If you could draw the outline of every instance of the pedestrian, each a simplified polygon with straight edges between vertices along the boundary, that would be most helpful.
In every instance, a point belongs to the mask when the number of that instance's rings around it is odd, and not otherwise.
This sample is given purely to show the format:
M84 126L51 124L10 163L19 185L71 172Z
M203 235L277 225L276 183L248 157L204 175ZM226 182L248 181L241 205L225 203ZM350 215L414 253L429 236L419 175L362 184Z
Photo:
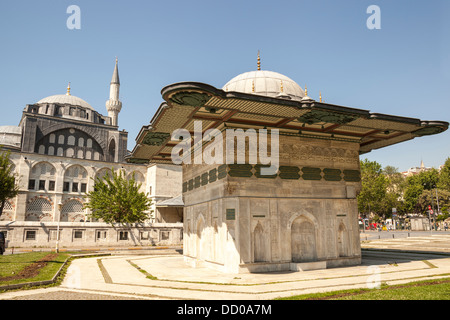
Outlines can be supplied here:
M444 222L444 230L447 231L448 230L448 226L447 222Z

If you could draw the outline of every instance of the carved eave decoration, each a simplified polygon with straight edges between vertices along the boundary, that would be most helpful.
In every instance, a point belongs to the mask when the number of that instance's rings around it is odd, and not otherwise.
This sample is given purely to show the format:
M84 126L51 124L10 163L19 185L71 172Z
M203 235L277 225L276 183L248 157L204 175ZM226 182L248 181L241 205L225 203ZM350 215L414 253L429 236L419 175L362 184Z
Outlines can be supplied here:
M184 128L194 134L194 121L201 120L203 132L213 128L223 130L230 128L278 129L281 135L299 136L314 139L325 139L351 142L360 144L360 154L419 137L441 133L448 129L448 122L440 121L423 121L419 119L374 113L367 110L345 107L317 101L311 99L299 101L235 92L226 92L204 83L185 82L169 85L162 89L161 93L164 100L148 126L143 126L136 139L136 145L128 159L131 162L140 162L171 163L171 149L179 142L171 139L171 134L177 129Z

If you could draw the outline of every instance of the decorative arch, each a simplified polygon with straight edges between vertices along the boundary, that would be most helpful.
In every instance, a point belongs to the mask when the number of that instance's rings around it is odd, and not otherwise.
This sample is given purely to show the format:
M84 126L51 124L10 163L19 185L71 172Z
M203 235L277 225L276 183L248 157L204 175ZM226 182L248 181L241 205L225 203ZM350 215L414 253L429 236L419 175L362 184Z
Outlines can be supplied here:
M345 225L344 222L341 221L338 228L337 237L338 253L339 257L345 257L349 256L350 248L349 234Z
M63 177L64 185L63 192L86 193L87 191L87 187L89 178L88 171L82 166L78 164L75 164L68 167L64 172L64 179Z
M95 178L99 177L100 178L104 177L106 174L107 173L111 173L114 169L106 167L104 167L100 169L95 173Z
M259 221L258 222L253 232L253 240L254 245L253 249L254 253L254 262L263 262L267 261L267 250L269 249L266 245L266 238L264 234L264 229Z
M290 218L288 222L287 229L290 230L295 219L299 218L300 217L304 217L307 219L311 220L318 231L319 226L318 222L315 216L308 212L304 210L302 210L299 212L293 213Z
M60 221L65 222L80 222L84 221L85 217L84 212L84 206L82 200L81 200L77 198L70 198L64 202L61 208L61 212Z
M53 203L50 198L43 196L36 196L28 201L26 208L25 221L52 221Z
M35 163L31 168L31 170L30 177L34 177L47 176L51 177L55 176L56 172L56 168L50 163L46 161L42 161Z
M206 236L205 228L206 226L206 221L203 215L200 213L197 217L195 225L196 252L196 257L199 258L204 258L206 255L205 245L207 241Z
M108 145L107 161L111 162L115 162L116 146L116 139L113 137L109 140Z
M136 183L141 184L141 187L139 191L143 192L144 190L145 192L146 184L145 178L144 174L138 171L131 171L127 176L127 180L130 180L133 176L134 173L134 178Z
M15 206L13 202L9 200L6 200L4 206L2 214L0 217L0 221L13 221L13 216L15 208Z
M319 226L316 218L311 214L305 211L295 214L289 219L288 226L288 230L290 230L291 241L291 260L294 262L308 262L317 260L317 242Z

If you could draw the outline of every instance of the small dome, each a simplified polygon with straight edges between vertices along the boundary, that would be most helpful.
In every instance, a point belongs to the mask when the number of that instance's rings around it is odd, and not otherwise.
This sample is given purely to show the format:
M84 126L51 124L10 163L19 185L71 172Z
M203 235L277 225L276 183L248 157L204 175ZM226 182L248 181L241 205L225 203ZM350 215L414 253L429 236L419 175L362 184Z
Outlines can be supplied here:
M46 104L44 103L53 104L66 104L76 106L80 106L88 109L93 110L92 106L82 99L72 95L62 94L58 95L54 95L44 98L37 102L37 104Z
M303 89L298 84L288 77L276 72L261 70L256 71L251 71L239 75L230 80L222 89L225 91L232 91L266 96L280 98L286 98L299 101L305 96Z
M20 147L21 143L22 132L22 128L19 126L0 126L0 145L3 145L16 147Z

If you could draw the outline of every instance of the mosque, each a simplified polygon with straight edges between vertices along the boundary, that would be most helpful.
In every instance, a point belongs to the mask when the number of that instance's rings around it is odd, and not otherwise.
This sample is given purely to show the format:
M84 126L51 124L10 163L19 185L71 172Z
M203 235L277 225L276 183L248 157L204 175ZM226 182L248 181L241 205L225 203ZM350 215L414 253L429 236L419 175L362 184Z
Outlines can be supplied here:
M359 155L419 137L441 133L448 129L448 122L430 121L384 114L323 102L320 96L318 101L308 96L307 90L288 77L277 72L262 70L258 55L257 70L243 73L233 78L221 88L198 82L184 82L171 84L161 90L163 102L148 125L142 127L136 139L136 145L126 160L143 163L171 164L175 156L180 156L182 171L182 198L184 206L183 229L183 251L185 262L194 267L204 266L229 273L309 270L361 264L361 255L356 197L361 187ZM258 147L278 160L274 170L268 174L262 171L273 167L259 154L256 163L252 160ZM256 134L267 133L266 145ZM245 159L240 161L236 155L243 150ZM223 146L233 148L231 158ZM244 135L240 141L236 133L240 130ZM210 155L207 161L197 155Z
M100 114L86 101L71 94L70 82L66 93L49 96L25 107L18 126L0 126L0 146L11 152L10 158L20 189L18 196L7 201L0 219L0 231L6 232L9 246L54 246L56 239L63 248L84 245L145 245L159 243L180 243L181 239L182 204L175 200L181 196L181 169L171 165L145 165L126 162L128 133L118 127L119 114L122 108L122 103L119 99L120 82L117 58L110 84L110 95L106 103L107 116ZM84 208L86 193L93 189L94 177L101 176L111 169L122 170L127 177L134 175L136 181L141 184L141 191L148 193L153 202L147 223L136 229L125 225L114 228L107 224L89 219L90 210ZM156 180L163 176L166 183L156 185ZM60 238L57 239L57 230L60 230Z

